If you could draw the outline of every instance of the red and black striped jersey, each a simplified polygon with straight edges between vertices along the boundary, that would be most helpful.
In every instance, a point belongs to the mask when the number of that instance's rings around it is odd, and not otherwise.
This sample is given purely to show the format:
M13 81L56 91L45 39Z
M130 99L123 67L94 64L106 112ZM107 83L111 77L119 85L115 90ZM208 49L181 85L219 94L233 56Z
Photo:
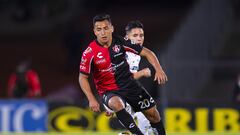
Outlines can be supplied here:
M132 74L129 69L129 66L126 60L126 51L128 51L139 55L142 49L142 46L134 44L129 40L125 40L121 37L113 37L112 44L107 48L104 47L95 40L90 43L87 49L83 52L80 65L80 73L87 74L88 76L91 72L92 73L94 81L95 84L99 94L101 95L107 91L123 89L123 90L127 90L139 87L139 84L133 79Z

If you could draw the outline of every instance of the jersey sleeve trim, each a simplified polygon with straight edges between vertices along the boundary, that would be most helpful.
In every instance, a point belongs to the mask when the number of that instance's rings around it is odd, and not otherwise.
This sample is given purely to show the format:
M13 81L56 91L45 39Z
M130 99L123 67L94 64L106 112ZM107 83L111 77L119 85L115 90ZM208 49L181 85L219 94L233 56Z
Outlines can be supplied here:
M94 57L95 56L92 56L89 63L88 73L90 73L91 69L92 61Z
M79 72L85 75L90 75L90 73L86 73L86 72L81 71Z
M137 51L132 48L128 47L129 46L124 46L125 50L136 54L140 54L141 53Z

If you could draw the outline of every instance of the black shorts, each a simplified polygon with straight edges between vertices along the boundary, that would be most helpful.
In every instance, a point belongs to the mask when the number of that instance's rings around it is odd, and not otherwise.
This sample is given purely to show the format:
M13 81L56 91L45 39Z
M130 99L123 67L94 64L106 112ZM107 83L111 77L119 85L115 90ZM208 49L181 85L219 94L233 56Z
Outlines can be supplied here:
M117 96L121 98L126 105L126 102L132 106L133 111L137 112L141 111L146 110L156 105L154 100L148 93L144 88L140 88L138 89L125 90L121 90L107 91L107 92L103 94L102 98L103 104L105 104L109 109L108 103L109 99L114 96Z

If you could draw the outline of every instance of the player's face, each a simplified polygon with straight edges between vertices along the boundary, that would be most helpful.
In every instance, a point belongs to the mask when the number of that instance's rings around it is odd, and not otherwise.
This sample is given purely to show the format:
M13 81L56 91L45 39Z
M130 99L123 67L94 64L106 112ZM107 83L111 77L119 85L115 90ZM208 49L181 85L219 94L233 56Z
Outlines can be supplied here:
M94 33L96 36L99 43L100 41L100 44L104 45L109 44L107 45L111 44L112 40L111 42L112 39L113 27L111 23L107 20L102 20L104 21L97 21L94 26Z
M135 28L131 29L131 31L127 34L127 38L131 40L132 41L133 41L137 44L143 45L144 41L144 32L142 28Z

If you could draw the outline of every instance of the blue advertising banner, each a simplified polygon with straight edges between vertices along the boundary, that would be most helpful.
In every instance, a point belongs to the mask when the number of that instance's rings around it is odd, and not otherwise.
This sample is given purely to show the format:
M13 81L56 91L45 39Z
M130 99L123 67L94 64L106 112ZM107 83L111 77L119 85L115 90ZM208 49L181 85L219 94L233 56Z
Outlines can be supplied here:
M0 132L36 132L34 131L42 132L47 131L47 122L48 110L47 103L43 100L0 100Z

